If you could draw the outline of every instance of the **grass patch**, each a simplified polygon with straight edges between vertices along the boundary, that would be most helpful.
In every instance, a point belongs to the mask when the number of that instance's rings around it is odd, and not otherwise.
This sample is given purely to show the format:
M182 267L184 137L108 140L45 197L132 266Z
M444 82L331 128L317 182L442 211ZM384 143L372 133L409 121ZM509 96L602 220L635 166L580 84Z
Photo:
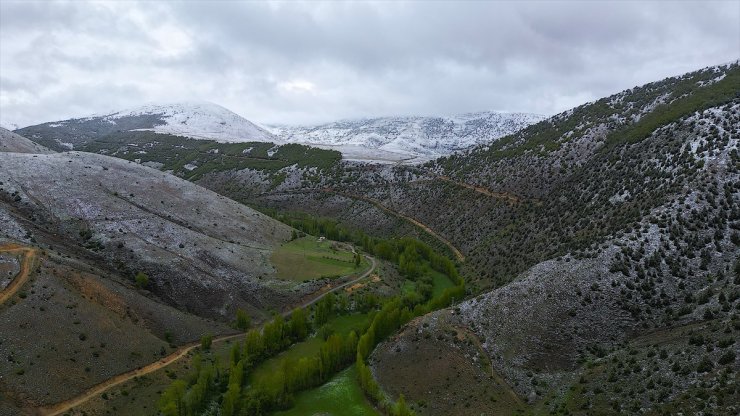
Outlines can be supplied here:
M296 397L294 406L288 410L274 413L274 416L303 416L320 415L339 416L346 415L363 416L378 415L377 411L368 403L357 381L356 367L352 365L335 376L322 386L299 393Z
M283 279L297 281L311 280L326 277L334 277L347 275L367 267L367 262L364 258L359 267L355 267L354 260L354 254L342 244L327 240L319 241L316 237L307 236L284 244L273 253L271 260L277 271L277 277Z
M433 280L433 297L437 297L441 295L446 289L454 287L456 285L446 275L430 268L430 274Z
M414 281L406 279L407 280L404 280L401 286L401 290L402 294L406 295L413 294L416 290L416 284Z
M363 314L358 313L354 314L340 316L332 319L325 325L334 332L344 336L349 334L353 330L359 334L369 323L368 314Z

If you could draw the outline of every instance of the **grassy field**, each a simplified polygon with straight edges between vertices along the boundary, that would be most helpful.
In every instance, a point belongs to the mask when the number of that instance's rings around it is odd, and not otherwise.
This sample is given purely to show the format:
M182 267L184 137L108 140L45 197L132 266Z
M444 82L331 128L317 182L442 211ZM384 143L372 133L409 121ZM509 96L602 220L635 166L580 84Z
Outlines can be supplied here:
M334 277L343 276L367 267L367 262L364 258L357 269L354 264L354 255L346 246L329 240L319 241L316 237L306 236L284 244L273 253L271 260L277 271L277 278L301 282L302 281L326 277Z
M353 365L334 376L331 380L319 387L297 394L294 407L286 411L276 412L273 416L307 416L316 415L339 416L374 416L379 414L367 401L358 384L355 366Z
M445 275L437 271L432 269L430 272L433 280L433 298L441 295L444 290L448 288L454 287L454 283Z
M319 335L311 337L304 341L295 344L285 351L272 358L265 361L249 372L250 380L257 380L268 377L276 372L284 359L298 359L302 357L308 357L317 355L323 340ZM326 325L328 329L339 334L345 335L353 330L358 331L368 323L368 315L364 314L353 314L332 318Z

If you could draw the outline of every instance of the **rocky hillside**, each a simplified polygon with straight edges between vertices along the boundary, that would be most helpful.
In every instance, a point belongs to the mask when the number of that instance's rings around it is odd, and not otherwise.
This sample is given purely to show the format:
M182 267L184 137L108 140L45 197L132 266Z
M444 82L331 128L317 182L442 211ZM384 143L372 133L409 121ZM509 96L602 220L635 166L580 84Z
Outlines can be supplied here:
M524 113L479 112L447 117L386 117L356 120L346 120L311 126L300 126L278 125L270 126L272 132L285 141L326 147L341 151L346 159L372 161L397 161L416 162L425 161L465 149L475 145L487 144L501 137L514 133L529 125L544 120L544 116Z
M415 343L424 338L440 339L443 355L461 350L460 339L449 335L461 330L474 335L470 342L481 344L479 353L491 362L491 392L503 381L522 402L517 408L530 408L542 413L615 414L709 413L736 414L738 355L740 278L740 159L737 148L740 137L740 68L734 64L704 70L640 87L579 107L502 140L428 165L429 170L452 179L445 186L409 183L392 194L394 202L412 212L458 242L467 239L468 275L480 276L480 285L512 283L414 323L402 336L378 351L375 368L378 375L417 359ZM432 401L423 391L385 377L385 387L412 400ZM458 407L443 414L464 414L466 405L480 406L482 397L458 397ZM454 183L471 184L489 194L460 187ZM508 400L510 393L502 392L490 400ZM421 414L442 414L433 408Z
M290 300L270 278L275 271L269 261L272 249L290 237L289 228L236 202L168 174L131 162L106 156L75 152L55 154L0 153L0 183L3 213L7 221L2 234L21 242L43 241L48 237L55 241L51 246L70 244L84 248L131 279L138 271L149 274L148 289L164 301L203 316L230 319L237 306L256 314Z
M20 129L15 132L58 151L77 149L92 141L110 134L138 130L146 130L166 134L173 134L198 139L208 139L223 142L274 142L278 139L269 132L221 106L206 102L197 103L180 103L157 105L147 105L131 109L81 118L45 123Z
M52 151L24 137L14 133L4 128L0 128L0 152L31 153L37 153L41 154L46 153L52 153Z
M203 335L235 332L228 324L237 306L250 310L255 317L263 316L266 301L271 309L286 299L279 288L268 288L272 268L267 261L271 248L289 235L286 227L242 206L192 184L136 164L104 156L75 153L54 154L13 133L0 131L0 304L0 353L4 363L0 368L0 415L36 414L35 408L60 402L118 374L149 364L175 352L179 345L197 340Z

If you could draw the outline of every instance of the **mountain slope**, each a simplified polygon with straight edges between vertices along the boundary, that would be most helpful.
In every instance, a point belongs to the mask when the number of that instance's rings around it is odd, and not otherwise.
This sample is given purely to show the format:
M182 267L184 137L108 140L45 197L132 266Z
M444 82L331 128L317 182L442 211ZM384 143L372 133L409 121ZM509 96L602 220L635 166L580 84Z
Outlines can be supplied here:
M481 287L506 285L414 323L401 336L379 349L373 366L385 389L394 394L404 393L409 401L432 402L431 390L399 382L396 374L419 372L418 339L438 339L438 356L454 355L462 349L460 338L480 348L467 356L473 363L491 361L491 380L501 379L508 390L489 398L483 390L500 388L501 382L482 385L451 410L441 413L431 408L423 414L466 414L466 407L507 401L512 390L523 403L513 407L557 414L665 414L707 412L715 414L737 414L736 383L730 381L738 369L740 321L736 312L740 304L740 96L740 69L737 63L707 69L643 86L577 108L494 143L429 164L425 168L478 188L518 196L520 203L503 202L467 188L433 181L397 183L392 193L374 188L373 193L421 219L439 232L461 242L468 257L467 272ZM445 386L453 391L464 388L459 371L438 375L453 380Z
M130 276L142 270L150 275L149 290L167 302L207 317L230 317L237 306L255 313L285 301L279 287L260 280L275 274L269 259L273 249L291 236L288 227L242 205L168 174L130 162L106 156L74 152L45 155L0 153L0 179L3 183L3 206L17 217L16 224L32 218L33 227L23 226L18 231L9 226L4 232L21 241L40 240L36 233L54 233L54 239L64 238L72 244L84 247L119 268L122 274Z
M204 335L236 332L229 324L237 307L243 309L259 321L273 310L291 306L307 289L289 287L271 278L276 274L269 260L274 248L290 238L290 228L250 209L184 180L131 162L106 156L75 152L46 154L5 152L0 152L0 290L4 293L0 302L0 352L6 365L0 366L0 414L37 414L33 409L65 400L113 376L152 363L171 353L181 344L192 342ZM28 152L38 149L20 136L0 131L3 147Z
M385 159L390 161L409 159L425 160L454 152L476 145L485 144L515 132L529 125L544 120L544 116L522 113L481 112L464 114L450 117L390 117L356 120L347 120L312 126L298 126L276 125L270 127L273 133L285 141L330 147L342 151L346 159L373 160Z
M79 148L90 142L116 132L135 130L148 130L161 133L178 135L198 139L210 139L222 142L274 142L278 139L267 131L225 108L212 103L180 103L157 105L148 105L106 114L93 115L88 117L40 124L19 129L16 132L50 148L61 151Z
M46 153L52 153L52 151L24 137L3 128L0 128L0 152L31 153L43 154Z

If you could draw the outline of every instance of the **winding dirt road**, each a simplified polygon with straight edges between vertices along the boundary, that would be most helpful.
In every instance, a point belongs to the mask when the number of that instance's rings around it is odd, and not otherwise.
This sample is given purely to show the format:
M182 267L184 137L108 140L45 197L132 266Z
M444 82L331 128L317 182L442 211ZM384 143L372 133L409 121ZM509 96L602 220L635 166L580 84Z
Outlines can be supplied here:
M434 175L437 179L465 188L490 197L507 201L510 205L518 205L522 203L522 198L516 195L506 192L500 192L492 191L484 187L476 186L466 183L455 180L447 176L439 175Z
M38 250L34 248L23 246L16 244L6 244L1 246L0 247L0 253L23 254L23 259L21 260L19 272L11 283L0 292L0 304L4 303L14 295L23 285L28 280L38 255Z
M36 414L46 416L54 416L62 414L86 402L96 396L115 386L130 380L136 377L140 377L164 368L186 356L190 352L199 347L200 342L194 342L181 347L169 355L157 361L145 366L123 373L94 386L77 396L50 406L44 407L37 409ZM312 305L317 302L330 293L334 292L359 281L367 277L376 269L377 265L376 260L370 256L364 256L371 262L371 267L359 276L342 284L336 286L314 298L297 306L299 308L304 308ZM213 339L214 344L245 336L243 332L237 334L226 335ZM292 309L281 314L285 317L289 316L292 311Z
M342 192L331 189L327 189L323 192L329 192L350 198L364 201L369 203L384 211L411 223L426 232L439 241L446 245L460 262L465 262L465 257L461 251L448 240L443 237L426 225L411 217L386 206L379 201L369 197Z

